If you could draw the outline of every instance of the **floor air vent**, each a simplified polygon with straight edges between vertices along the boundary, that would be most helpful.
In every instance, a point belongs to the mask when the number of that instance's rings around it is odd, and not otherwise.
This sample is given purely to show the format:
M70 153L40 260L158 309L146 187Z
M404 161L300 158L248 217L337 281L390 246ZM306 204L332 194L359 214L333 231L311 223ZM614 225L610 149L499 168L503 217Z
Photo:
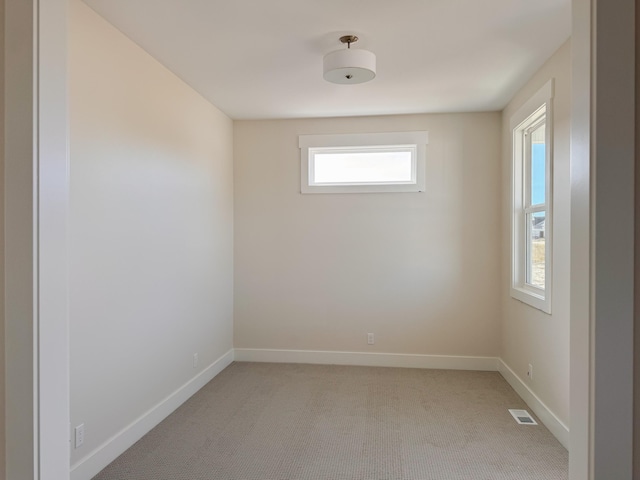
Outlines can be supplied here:
M514 417L518 424L527 425L537 425L537 423L532 417L526 410L509 409L510 414Z

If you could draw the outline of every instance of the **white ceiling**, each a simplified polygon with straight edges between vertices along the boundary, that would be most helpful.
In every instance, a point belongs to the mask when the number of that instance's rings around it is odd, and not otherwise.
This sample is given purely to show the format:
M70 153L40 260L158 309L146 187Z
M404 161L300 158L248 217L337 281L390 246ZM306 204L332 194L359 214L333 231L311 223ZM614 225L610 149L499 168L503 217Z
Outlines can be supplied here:
M85 0L89 5L233 119L281 118L501 110L513 95L571 34L571 0L172 0ZM361 39L351 48L365 48L377 54L377 77L369 83L357 85L334 85L322 79L322 59L327 52L343 48L337 39L344 34L357 34Z

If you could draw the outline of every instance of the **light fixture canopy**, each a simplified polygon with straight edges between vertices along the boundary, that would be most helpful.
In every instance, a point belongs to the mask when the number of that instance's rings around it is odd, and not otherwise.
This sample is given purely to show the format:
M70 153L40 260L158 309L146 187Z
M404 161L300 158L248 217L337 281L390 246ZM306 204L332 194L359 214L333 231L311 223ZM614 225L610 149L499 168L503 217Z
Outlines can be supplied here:
M347 44L347 49L334 51L324 56L324 79L330 82L340 84L354 84L363 83L372 80L376 75L376 58L375 54L369 51L361 49L350 49L351 44L357 41L358 37L354 35L347 35L340 37L340 42Z

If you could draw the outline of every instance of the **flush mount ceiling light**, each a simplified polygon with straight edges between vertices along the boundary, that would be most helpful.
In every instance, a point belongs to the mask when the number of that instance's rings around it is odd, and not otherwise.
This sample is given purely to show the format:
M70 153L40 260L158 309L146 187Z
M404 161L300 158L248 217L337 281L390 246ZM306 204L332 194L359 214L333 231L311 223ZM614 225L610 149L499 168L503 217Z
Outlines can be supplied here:
M358 37L354 35L348 35L340 37L340 42L347 45L347 49L334 51L324 56L324 79L330 82L340 84L354 84L363 83L372 80L376 74L376 58L375 54L369 51L361 49L350 49L351 44L357 41Z

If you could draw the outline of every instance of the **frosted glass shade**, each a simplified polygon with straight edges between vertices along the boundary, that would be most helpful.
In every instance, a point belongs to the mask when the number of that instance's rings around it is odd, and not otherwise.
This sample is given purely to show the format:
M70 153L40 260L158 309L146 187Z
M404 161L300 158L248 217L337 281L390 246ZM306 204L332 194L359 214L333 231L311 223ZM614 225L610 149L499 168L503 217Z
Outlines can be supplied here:
M376 74L376 55L369 51L360 49L345 49L334 51L324 56L324 79L332 83L345 84L354 84L363 83L372 80Z

